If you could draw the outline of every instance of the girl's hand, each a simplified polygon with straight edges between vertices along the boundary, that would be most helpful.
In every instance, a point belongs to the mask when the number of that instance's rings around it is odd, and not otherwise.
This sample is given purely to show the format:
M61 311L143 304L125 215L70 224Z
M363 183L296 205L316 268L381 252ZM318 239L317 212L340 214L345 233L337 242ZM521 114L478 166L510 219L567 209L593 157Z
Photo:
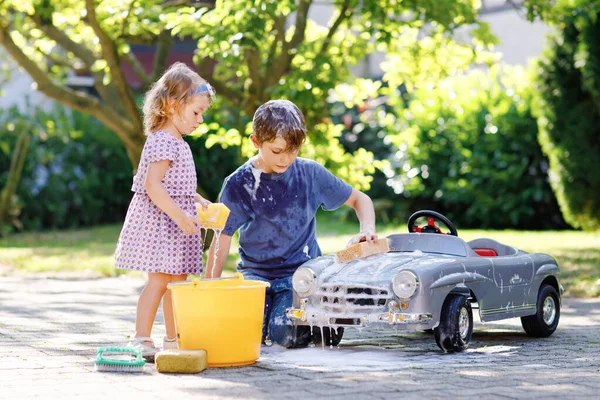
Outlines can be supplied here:
M348 242L347 247L351 246L360 242L369 241L374 241L378 239L378 237L376 233L375 232L374 228L368 228L361 230L359 233L352 237L350 241Z
M189 235L196 234L200 232L201 224L197 217L184 212L182 216L175 221L178 226L184 233L184 234Z
M208 200L207 200L201 196L197 194L195 196L195 202L201 204L204 210L206 210L208 206L209 205L213 203Z

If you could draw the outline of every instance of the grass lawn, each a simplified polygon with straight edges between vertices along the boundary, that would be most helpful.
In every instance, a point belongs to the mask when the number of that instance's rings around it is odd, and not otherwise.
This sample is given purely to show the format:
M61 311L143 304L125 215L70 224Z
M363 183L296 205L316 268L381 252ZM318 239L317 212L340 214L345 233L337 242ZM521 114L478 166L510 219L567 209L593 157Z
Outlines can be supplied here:
M4 269L27 273L51 273L77 271L85 271L93 275L112 276L130 272L114 269L113 255L121 224L70 231L54 231L42 233L29 233L14 235L0 240L0 273ZM561 282L565 288L567 296L590 297L600 296L600 233L588 233L576 231L484 231L459 229L459 236L468 241L478 237L489 237L529 252L545 252L556 258L561 269ZM343 247L358 228L357 224L327 220L319 216L317 235L323 253L335 252ZM405 225L379 227L380 236L407 231ZM237 244L233 243L226 270L234 271L237 258Z

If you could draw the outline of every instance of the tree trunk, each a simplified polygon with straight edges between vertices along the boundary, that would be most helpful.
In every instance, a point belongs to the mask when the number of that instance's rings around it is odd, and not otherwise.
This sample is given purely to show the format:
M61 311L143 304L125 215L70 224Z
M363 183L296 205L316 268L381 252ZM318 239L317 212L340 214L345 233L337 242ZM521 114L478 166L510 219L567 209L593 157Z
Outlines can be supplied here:
M141 156L145 141L145 139L140 140L137 136L136 138L128 142L124 143L125 149L132 166L132 169L134 176L137 171L141 157Z
M0 195L0 227L8 222L8 214L12 199L16 192L17 191L25 161L30 140L28 129L24 129L18 137L12 156L7 182Z

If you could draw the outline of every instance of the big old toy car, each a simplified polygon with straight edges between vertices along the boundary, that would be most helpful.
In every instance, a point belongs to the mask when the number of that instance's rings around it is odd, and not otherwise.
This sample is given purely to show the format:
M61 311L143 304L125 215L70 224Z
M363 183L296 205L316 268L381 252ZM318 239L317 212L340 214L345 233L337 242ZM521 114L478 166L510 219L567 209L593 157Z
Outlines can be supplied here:
M472 308L478 308L481 321L485 322L517 317L521 318L523 328L528 335L536 337L548 337L555 331L559 322L562 287L559 282L559 269L555 260L547 254L532 254L487 238L478 239L467 242L458 237L456 228L446 217L433 211L423 210L412 215L408 221L409 233L388 235L390 251L340 264L334 254L313 259L302 265L293 275L294 307L287 310L287 314L296 324L322 327L322 337L313 340L325 340L327 344L337 345L342 338L345 327L386 326L410 330L433 330L437 344L445 352L458 352L466 349L472 336L473 324ZM435 221L441 221L450 232L444 233ZM427 218L427 223L419 228L417 224L419 218Z

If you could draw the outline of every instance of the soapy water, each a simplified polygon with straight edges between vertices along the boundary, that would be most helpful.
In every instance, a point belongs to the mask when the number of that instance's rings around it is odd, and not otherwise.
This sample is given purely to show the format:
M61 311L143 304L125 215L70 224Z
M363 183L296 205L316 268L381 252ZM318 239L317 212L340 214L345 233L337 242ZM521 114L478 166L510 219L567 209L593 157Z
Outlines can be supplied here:
M255 180L254 185L251 192L252 198L254 200L256 200L256 193L260 185L261 175L264 171L260 169L253 166L251 168Z
M210 276L213 276L214 270L215 270L218 257L218 254L220 242L220 237L222 230L218 229L214 229L215 239L216 237L215 243L215 247L213 253L213 258L212 269L210 265L208 266L210 269Z
M440 351L430 334L418 334L413 331L391 330L387 328L375 329L359 328L346 331L341 344L337 346L326 346L317 344L313 347L289 350L279 346L262 347L261 356L258 361L258 367L263 361L268 365L275 364L313 371L385 371L415 368L429 368L437 370L462 369L467 365L473 368L495 364L505 358L510 357L520 350L521 345L509 343L492 344L486 343L482 346L472 346L461 353L445 354ZM482 333L500 334L520 329L520 319L513 319L487 323ZM479 318L474 314L474 322L479 322Z
M255 113L253 119L253 131L263 131L266 129L271 130L275 124L276 137L282 137L289 132L305 131L306 129L303 115L296 105L287 100L272 100L260 106ZM262 124L268 124L268 127Z
M220 237L222 230L220 229L213 229L216 238L214 251L213 254L213 260L212 267L208 264L207 269L205 276L208 276L210 271L210 277L215 270L218 257L218 253L220 242ZM201 238L201 242L203 249L206 242L206 238L208 233L208 229L202 228L201 229L202 232L200 236Z
M242 185L246 191L255 202L256 200L256 194L260 185L261 179L261 175L264 171L262 169L258 168L251 164L250 166L252 175L254 176L254 181L253 185L250 179L246 180L248 181ZM264 203L264 197L263 200Z
M506 345L490 346L480 349L468 349L464 352L449 356L441 352L429 336L423 337L423 345L411 341L409 346L405 346L398 342L384 341L361 340L345 341L346 345L326 348L318 346L301 349L288 350L280 346L263 347L258 363L277 364L306 370L319 371L392 371L414 368L448 369L481 366L487 366L498 362L498 358L509 357L520 347Z
M309 254L309 248L307 244L303 249L303 253L305 254L308 259L312 258L311 257Z

